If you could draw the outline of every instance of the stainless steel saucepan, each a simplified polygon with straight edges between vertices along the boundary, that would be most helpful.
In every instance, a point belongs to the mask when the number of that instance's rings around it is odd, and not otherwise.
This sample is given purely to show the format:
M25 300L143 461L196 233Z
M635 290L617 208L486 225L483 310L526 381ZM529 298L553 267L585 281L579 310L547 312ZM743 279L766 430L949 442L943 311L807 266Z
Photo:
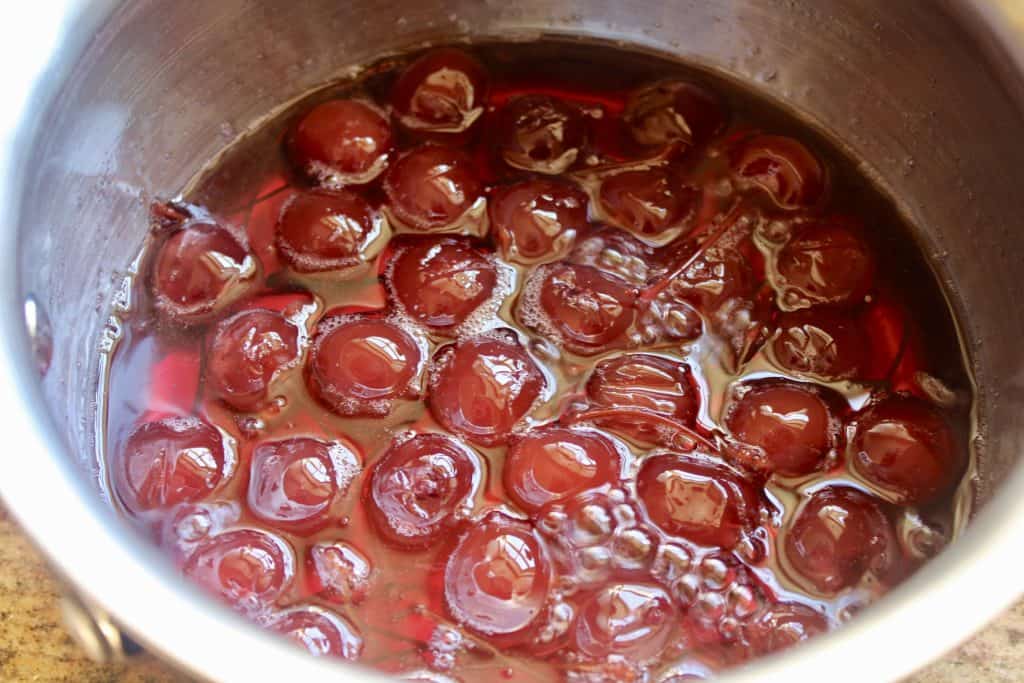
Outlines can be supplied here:
M915 224L958 316L978 388L979 513L960 540L890 595L839 631L731 674L735 681L891 681L915 669L970 634L1024 592L1024 304L1024 3L1008 0L949 1L830 0L270 0L38 1L18 4L19 16L0 29L0 326L0 495L98 620L92 625L103 648L115 646L118 628L194 675L218 681L368 681L375 677L359 669L312 659L258 630L202 597L118 519L98 494L96 381L109 306L145 233L147 198L177 192L200 165L272 108L381 54L426 42L468 37L524 39L548 34L600 38L678 57L737 80L794 110L845 145Z

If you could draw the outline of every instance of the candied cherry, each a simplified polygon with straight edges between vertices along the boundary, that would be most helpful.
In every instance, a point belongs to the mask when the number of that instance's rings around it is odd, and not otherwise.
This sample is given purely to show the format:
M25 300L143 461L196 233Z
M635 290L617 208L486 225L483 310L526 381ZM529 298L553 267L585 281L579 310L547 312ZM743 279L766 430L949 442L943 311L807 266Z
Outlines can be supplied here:
M216 428L196 417L172 417L142 424L133 431L121 451L120 461L115 472L114 482L121 501L133 512L169 507L181 503L196 501L205 497L221 482L232 454L226 452L224 438Z
M530 432L512 443L507 453L503 472L505 491L513 501L525 510L533 512L552 502L572 496L582 491L618 479L621 467L619 454L612 442L597 432L565 428L556 426Z
M754 483L730 467L701 455L659 454L648 457L643 463L637 476L637 492L650 520L668 534L682 537L703 545L731 548L738 543L746 529L753 525L758 515L758 496Z
M389 413L394 401L400 398L411 398L418 395L418 379L423 359L421 348L415 339L395 324L374 316L343 315L328 316L319 323L307 366L310 387L315 395L334 412L346 416L383 416Z
M714 94L697 84L678 80L658 82L638 89L629 96L623 116L632 137L638 144L646 146L661 146L673 143L681 143L691 147L704 144L723 127L726 115L721 102Z
M267 625L269 629L286 636L310 654L316 656L331 656L355 662L362 653L364 645L363 638L353 625L345 618L324 608L310 605L290 608L275 615Z
M518 342L512 332L499 330L470 338L444 348L437 353L431 376L429 406L436 419L446 428L480 445L491 446L506 442L513 428L533 406L547 386L547 380L538 366Z
M814 206L824 194L826 173L822 163L800 142L788 137L761 134L749 137L732 150L731 163L734 174L741 184L756 188L767 193L778 207L788 210Z
M472 504L472 498L479 484L480 466L476 454L447 435L424 433L394 443L375 465L369 486L370 512L380 533L390 542L405 548L425 547L440 537L456 516L464 516Z
M835 452L840 428L822 388L807 384L783 380L771 380L748 383L739 387L723 421L737 439L762 451L766 470L786 476L802 476L818 470L829 456Z
M307 555L307 575L310 579L311 589L316 595L336 604L358 604L364 600L370 589L373 565L366 555L351 544L344 541L321 541L309 547Z
M686 426L693 426L700 404L698 388L688 365L665 357L640 353L625 355L601 361L594 369L586 385L587 398L592 405L607 409L628 408L629 412L621 417L606 417L599 420L601 425L648 443L657 443L659 432L656 424L644 424L638 413L648 412L669 418Z
M539 328L554 336L573 352L590 355L615 346L621 346L635 316L636 290L618 277L607 275L592 267L563 263L559 263L537 269L534 273L520 309L520 315L529 326Z
M851 462L858 473L893 501L905 505L918 505L930 502L950 488L960 475L963 465L952 431L946 418L935 408L919 399L897 395L871 404L857 419L856 431L851 444Z
M238 529L213 536L198 546L186 563L183 570L186 575L231 605L246 612L258 611L270 605L283 593L294 575L295 563L292 549L285 541L267 532L251 529Z
M828 619L820 612L800 603L778 603L765 610L754 619L744 625L744 634L746 639L758 654L766 654L788 648L828 630Z
M340 442L327 442L305 436L261 443L252 451L247 501L250 511L262 521L295 531L309 532L325 526L329 520L328 514L334 501L345 494L353 479L360 471L359 459L349 447Z
M260 407L267 401L270 384L279 374L298 361L299 349L299 329L280 313L263 309L241 311L218 324L208 345L206 362L207 382L213 393L238 410L252 410Z
M391 95L391 103L398 121L409 130L426 133L460 133L469 129L482 114L487 88L487 75L482 65L464 51L451 48L443 48L430 51L409 65L395 83Z
M518 169L553 175L561 174L574 164L579 157L584 140L585 127L581 113L573 106L557 98L541 94L518 96L504 106L498 115L498 127L497 144L500 156L508 165Z
M391 127L385 116L374 106L366 102L347 99L335 99L323 103L310 110L297 123L286 140L286 148L291 162L303 173L328 188L337 189L345 185L368 183L379 175L385 167L393 142Z
M543 612L548 597L551 580L549 561L544 547L530 525L495 512L464 534L447 560L444 576L444 596L450 614L458 623L479 634L508 643L520 640Z
M794 373L808 375L826 380L851 379L857 378L868 363L865 341L865 332L854 318L845 314L825 309L799 311L782 315L778 322L776 335L772 342L771 349L775 362L784 369Z
M889 521L876 500L857 490L848 487L834 486L816 491L800 510L791 525L784 533L784 551L790 568L822 594L834 594L859 582L866 573L885 574L894 558L896 547L894 534Z
M688 230L695 214L700 197L699 190L688 184L672 169L656 166L650 168L624 171L610 175L601 182L597 199L601 211L610 223L627 230L641 238L657 243L663 243L668 239Z
M567 253L577 235L587 224L587 197L582 191L570 184L547 179L531 179L500 188L489 201L489 213L492 232L503 257L511 261L525 264L558 259Z
M605 659L610 655L622 655L634 662L648 661L659 656L667 644L678 616L668 593L659 586L639 584L615 584L606 587L588 599L580 609L574 634L574 643L579 650L592 658Z
M775 256L775 286L778 296L779 307L788 311L824 304L835 305L860 303L871 288L874 275L874 260L869 248L850 221L834 219L807 223Z
M728 300L750 296L754 288L754 277L749 263L739 250L716 247L711 247L691 262L672 280L671 291L673 295L690 302L701 311L707 314L718 311Z
M276 243L279 253L294 271L309 273L348 269L365 262L370 257L366 250L381 231L380 220L370 205L358 195L348 190L338 190L331 193L315 192L300 193L288 200L283 207L277 224Z
M186 324L203 322L219 309L238 298L244 291L244 284L251 280L257 268L256 263L246 247L224 228L212 223L198 222L190 225L172 234L159 249L154 264L151 285L156 308L161 313L172 319Z
M570 263L589 266L607 275L614 276L632 284L641 285L656 275L661 274L662 270L655 261L655 250L625 231L615 228L606 227L590 231L586 236L580 238L567 259Z
M434 144L426 144L407 152L392 165L384 179L384 188L388 201L388 206L396 218L409 228L424 231L440 230L453 227L482 197L483 188L475 173L471 159L461 150Z
M423 237L409 242L397 249L388 270L389 283L393 295L412 318L433 330L445 330L458 326L492 295L499 278L493 258L467 239L455 237Z

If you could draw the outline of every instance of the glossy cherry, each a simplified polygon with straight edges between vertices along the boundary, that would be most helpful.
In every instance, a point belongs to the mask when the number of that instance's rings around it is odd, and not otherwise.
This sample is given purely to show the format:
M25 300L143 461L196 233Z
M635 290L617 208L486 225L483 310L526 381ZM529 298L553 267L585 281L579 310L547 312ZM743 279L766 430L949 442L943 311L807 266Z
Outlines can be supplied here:
M394 84L391 94L391 102L396 118L400 124L411 131L435 134L463 133L478 120L482 113L487 91L488 77L482 65L466 52L452 48L442 48L430 51L409 65Z
M665 235L672 236L689 231L700 197L699 190L688 184L672 169L655 166L645 169L623 171L609 176L602 180L598 194L598 201L601 211L612 224L629 231L641 238L657 243L665 242Z
M626 231L610 227L591 229L580 238L566 260L573 264L589 266L607 275L615 277L634 285L642 285L663 272L663 268L656 258L656 250L638 239Z
M741 184L758 189L768 194L779 208L790 210L814 206L824 194L826 175L823 165L803 144L791 138L781 136L761 134L746 138L732 150L730 157L734 174Z
M666 417L688 427L693 426L700 404L699 391L691 370L687 364L666 357L638 353L625 355L602 361L595 367L586 385L586 394L589 402L594 406L607 409L626 408L630 410L622 416L601 418L600 424L648 443L659 443L659 423L644 424L642 414L647 412Z
M294 437L289 439L259 443L252 451L247 501L249 510L261 521L287 529L306 533L329 524L332 505L338 497L344 496L353 479L360 471L359 458L351 447L339 441L331 442L305 437Z
M627 101L623 117L629 127L630 134L638 144L646 146L661 146L677 142L690 147L703 145L724 126L726 115L722 104L717 96L703 87L690 82L678 80L667 80L645 86L632 93Z
M856 228L851 222L838 218L806 224L777 254L775 264L775 286L780 307L786 310L794 310L822 304L831 305L854 304L862 302L873 282L875 268L873 255Z
M839 436L840 425L833 412L824 390L807 384L782 380L770 380L749 383L738 388L724 418L725 424L737 439L759 449L763 453L765 469L786 476L802 476L821 468L828 457L834 455Z
M575 107L555 97L537 94L517 97L503 107L497 117L497 144L500 157L510 166L523 170L555 175L563 173L577 161L581 153L585 135L585 126L582 115Z
M587 197L581 190L568 183L542 179L531 179L500 188L489 200L489 212L492 234L503 257L514 262L527 264L558 259L566 254L579 233L587 224Z
M842 379L856 379L868 366L868 350L865 342L866 332L855 317L839 312L822 309L784 314L779 318L776 335L772 341L771 350L775 362L784 369L793 373L807 375L831 381Z
M224 438L216 428L196 417L175 417L144 423L132 432L120 452L113 477L115 488L122 503L134 512L167 507L204 498L220 483L231 454L226 453Z
M473 631L507 644L520 640L541 614L547 600L551 581L549 561L541 541L527 523L494 513L464 534L448 559L444 575L444 595L448 610L456 622Z
M850 446L851 462L858 473L895 502L906 505L927 504L949 489L962 473L964 463L948 421L938 410L921 400L897 395L874 403L858 416L855 434Z
M479 484L480 466L476 454L452 438L441 434L425 433L394 442L375 465L369 486L369 510L378 530L388 541L405 548L425 547L435 541L457 517L465 517L472 505L471 498Z
M522 509L533 512L546 505L619 478L621 466L621 458L613 443L598 432L580 429L572 429L556 426L533 431L513 441L506 455L503 473L505 492Z
M447 330L459 325L493 294L498 278L495 262L488 253L465 238L449 237L426 237L408 242L398 248L389 266L388 275L391 292L404 309L413 319L434 330Z
M287 543L275 535L254 529L240 529L221 533L200 544L185 564L183 571L186 575L234 607L245 612L258 611L272 604L284 591L294 576L295 564L293 552Z
M212 223L196 222L174 233L163 243L156 255L150 284L157 310L168 317L182 323L204 322L217 310L242 294L246 283L252 280L256 269L255 261L244 246L224 228Z
M412 229L423 231L441 230L454 227L481 197L483 189L469 157L461 150L439 145L427 144L407 152L392 165L384 179L384 188L390 210L398 221Z
M816 491L802 507L784 535L783 547L788 565L798 577L822 594L832 594L856 584L868 572L883 576L895 559L897 548L890 523L876 500L855 489L839 486L833 486Z
M351 184L362 184L372 181L385 167L393 142L390 124L383 114L373 105L364 101L345 99L333 99L318 105L303 115L286 138L286 147L290 159L298 170L324 186L334 189Z
M533 359L529 356L510 331L499 331L470 338L444 348L436 355L431 373L429 405L434 416L446 428L485 447L506 442L512 430L533 406L547 386L547 380Z
M219 323L207 345L206 366L206 382L213 394L238 410L254 410L262 406L268 399L269 386L279 374L298 361L299 349L299 328L279 313L264 309L254 309L240 312Z
M730 467L703 455L659 454L645 459L637 476L637 492L651 521L668 534L681 537L703 545L733 548L745 532L757 522L759 511L759 500L755 484Z
M699 256L691 261L673 280L670 287L670 294L690 302L707 315L720 309L724 303L732 299L750 297L755 286L750 264L739 250L715 247L710 247Z
M268 624L268 628L287 637L314 656L330 656L352 661L358 660L364 648L363 638L356 628L346 619L340 615L321 607L310 605L290 608L274 616Z
M396 399L418 396L418 379L423 356L420 346L414 338L395 324L374 316L337 315L324 318L318 325L307 364L308 382L311 390L327 407L341 415L381 416L387 414Z
M668 643L678 616L671 597L664 589L656 585L634 584L612 584L595 594L581 607L574 634L574 644L582 652L591 658L605 659L610 655L626 656L631 662L644 662L658 657Z
M606 275L591 267L559 263L536 270L531 281L535 294L529 292L519 316L526 318L527 325L535 318L537 326L576 353L590 355L612 347L625 345L625 333L632 325L635 315L636 290L617 277ZM539 305L541 317L536 318L537 313L533 309Z
M280 254L294 271L309 273L349 269L366 261L368 245L381 233L380 221L372 207L360 196L348 190L338 190L331 193L315 192L297 194L284 205L276 229L276 245Z
M370 559L364 553L348 542L342 541L321 541L308 548L306 566L308 579L313 593L324 599L337 604L357 604L363 601L369 593L372 581L373 566Z
M744 637L758 654L766 654L788 648L828 630L829 621L821 612L799 603L778 603L760 613L755 619L744 625Z

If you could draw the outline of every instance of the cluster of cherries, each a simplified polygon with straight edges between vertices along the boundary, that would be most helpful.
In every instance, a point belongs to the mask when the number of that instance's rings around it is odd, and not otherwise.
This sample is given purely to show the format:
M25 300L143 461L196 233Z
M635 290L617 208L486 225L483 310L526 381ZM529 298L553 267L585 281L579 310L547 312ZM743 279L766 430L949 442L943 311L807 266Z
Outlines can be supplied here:
M725 102L700 84L674 79L619 93L502 89L472 55L457 49L437 49L417 58L396 77L386 103L359 96L320 102L291 124L283 145L296 177L276 222L271 260L251 247L246 231L186 204L157 204L148 286L159 324L177 334L203 334L203 395L236 416L235 426L191 415L148 415L113 453L112 483L129 513L151 521L188 575L267 627L290 635L314 653L357 659L365 646L357 607L375 588L375 562L345 530L354 499L386 545L408 555L441 548L444 629L411 679L442 681L458 677L466 641L555 663L570 681L638 680L658 669L664 682L704 678L711 669L784 647L828 628L837 618L828 601L848 591L897 582L918 560L896 529L903 507L927 506L949 495L964 470L963 455L947 419L920 386L905 321L894 324L865 230L856 219L828 214L829 178L823 163L797 140L730 125ZM391 422L411 405L427 407L394 429L390 443L363 444L316 419L289 415L290 436L268 440L258 427L285 416L296 391L343 420ZM384 309L346 304L324 311L317 287L377 274L387 296ZM294 576L304 575L312 601L280 604ZM792 492L799 502L786 512L765 482ZM870 387L870 398L854 410L846 388ZM735 379L719 388L705 369L710 362Z

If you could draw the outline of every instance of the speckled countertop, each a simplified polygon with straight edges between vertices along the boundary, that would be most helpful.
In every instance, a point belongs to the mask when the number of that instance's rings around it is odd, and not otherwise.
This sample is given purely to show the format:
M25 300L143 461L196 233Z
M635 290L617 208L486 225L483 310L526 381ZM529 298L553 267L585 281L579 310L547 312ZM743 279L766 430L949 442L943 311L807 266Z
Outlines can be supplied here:
M40 556L0 506L0 682L77 683L156 683L187 682L187 678L150 656L142 655L125 664L114 666L100 666L89 661L66 634L60 622L57 587ZM1024 600L963 646L909 679L904 683L1021 683L1024 679Z

